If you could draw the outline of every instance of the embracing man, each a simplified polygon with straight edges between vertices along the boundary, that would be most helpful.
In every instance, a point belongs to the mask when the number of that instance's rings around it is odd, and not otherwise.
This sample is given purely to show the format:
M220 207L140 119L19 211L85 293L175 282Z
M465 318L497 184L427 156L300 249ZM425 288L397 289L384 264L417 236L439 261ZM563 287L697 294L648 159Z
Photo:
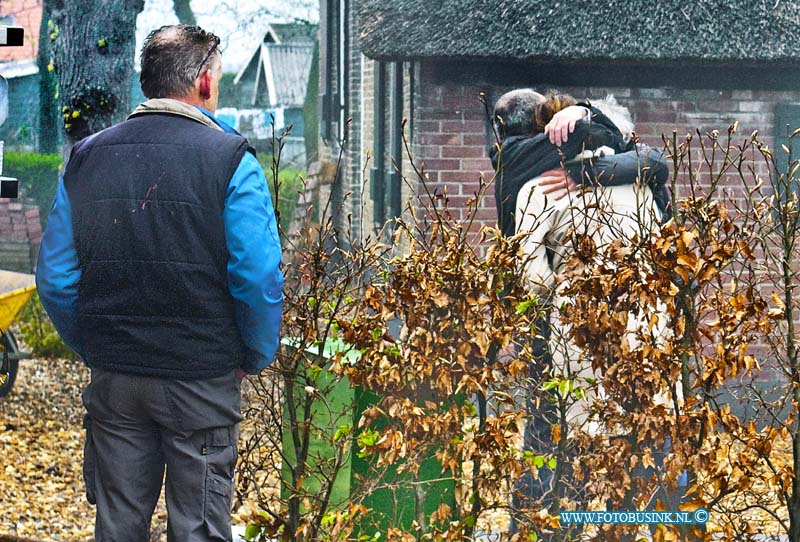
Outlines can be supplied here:
M522 247L526 257L525 265L531 286L544 299L557 302L557 277L570 252L569 240L576 228L575 217L579 208L598 208L605 205L624 220L617 220L619 228L630 230L640 219L651 223L668 219L670 212L670 197L665 185L669 171L661 152L630 142L629 136L633 126L626 110L610 100L589 104L574 104L570 97L553 93L545 96L530 89L518 89L502 95L495 104L494 119L500 142L490 153L496 171L495 188L499 227L504 235L526 234ZM537 361L532 368L531 378L538 383L550 372L567 373L569 377L592 376L570 362L564 348L556 344L562 338L551 332L553 323L546 317L539 322L533 348ZM559 414L549 395L538 389L529 390L526 398L530 415L525 428L524 448L540 454L552 452L551 427L559 422ZM514 508L527 507L539 499L547 507L571 493L563 488L560 494L554 494L552 470L541 469L536 480L529 472L517 483L514 493ZM570 407L568 415L573 423L585 423L586 412ZM575 189L580 185L597 188L586 195ZM605 226L607 222L592 216L588 221ZM573 160L588 152L590 160Z
M264 174L246 140L215 118L222 67L218 37L193 25L164 26L150 33L141 52L141 85L147 100L123 122L76 143L60 181L40 250L37 283L43 304L64 341L91 367L91 382L82 395L88 413L84 471L89 501L96 502L95 539L99 542L148 541L151 517L160 494L165 471L169 540L176 542L231 541L230 516L240 408L240 382L244 374L258 374L271 363L277 348L282 306L281 249L272 205Z

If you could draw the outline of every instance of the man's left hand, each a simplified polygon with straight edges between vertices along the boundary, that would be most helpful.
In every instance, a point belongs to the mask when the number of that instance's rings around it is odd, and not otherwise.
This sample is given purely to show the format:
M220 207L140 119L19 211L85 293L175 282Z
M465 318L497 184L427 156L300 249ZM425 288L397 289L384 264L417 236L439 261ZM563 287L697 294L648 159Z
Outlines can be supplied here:
M565 108L555 114L548 124L544 127L544 133L549 136L549 139L552 144L559 146L566 142L569 136L574 130L576 122L585 118L590 114L588 109L582 106L574 105Z
M569 191L578 187L579 185L573 181L566 169L559 168L544 172L539 178L537 184L539 187L543 188L542 193L546 195L555 192L554 199L559 200L566 196Z

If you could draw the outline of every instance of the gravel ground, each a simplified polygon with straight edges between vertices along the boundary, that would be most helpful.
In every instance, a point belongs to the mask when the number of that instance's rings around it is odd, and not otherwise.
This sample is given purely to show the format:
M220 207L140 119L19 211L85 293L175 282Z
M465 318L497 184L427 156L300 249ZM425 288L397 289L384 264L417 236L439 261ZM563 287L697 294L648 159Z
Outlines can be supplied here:
M5 535L44 541L84 541L93 539L94 508L85 500L82 473L83 441L81 391L88 381L88 371L81 362L68 361L26 360L21 362L17 381L10 395L0 400L0 540ZM167 540L162 526L166 514L162 499L154 519L153 542Z
M92 537L93 510L84 498L81 465L83 452L82 409L79 393L88 379L88 372L81 363L65 361L26 360L21 362L16 384L10 395L0 400L0 504L0 533L42 540L85 540Z
M16 384L10 395L0 400L0 541L4 535L43 541L84 541L93 539L94 508L85 500L82 475L83 439L82 419L84 412L79 395L89 380L89 372L81 362L62 360L55 361L34 359L21 362ZM153 520L151 542L165 542L166 511L162 495ZM488 522L481 522L484 529L499 528L507 524L507 514L495 512ZM268 493L278 493L278 481L275 473L264 478ZM253 508L246 504L235 511L245 514Z

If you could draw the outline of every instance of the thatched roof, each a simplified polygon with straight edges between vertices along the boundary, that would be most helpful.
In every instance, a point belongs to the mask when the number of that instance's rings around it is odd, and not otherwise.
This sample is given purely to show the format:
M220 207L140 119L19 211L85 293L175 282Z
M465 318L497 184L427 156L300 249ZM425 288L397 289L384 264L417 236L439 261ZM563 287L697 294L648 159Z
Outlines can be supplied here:
M519 60L675 62L688 61L734 64L767 62L794 64L800 63L800 47L797 36L800 31L800 7L795 0L661 0L653 1L625 0L357 0L358 39L361 49L368 57L386 60L430 58L457 58Z

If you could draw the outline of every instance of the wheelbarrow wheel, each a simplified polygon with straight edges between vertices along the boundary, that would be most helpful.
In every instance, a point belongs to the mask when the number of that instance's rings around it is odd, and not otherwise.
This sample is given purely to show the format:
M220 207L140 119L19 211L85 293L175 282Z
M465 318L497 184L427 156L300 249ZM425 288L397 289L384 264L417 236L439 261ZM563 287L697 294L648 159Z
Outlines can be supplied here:
M19 360L14 356L10 356L8 360L8 366L6 372L0 372L0 397L3 397L9 394L15 382L17 376ZM9 330L5 334L5 341L2 343L9 345L9 354L15 354L19 352L18 346L14 337Z

